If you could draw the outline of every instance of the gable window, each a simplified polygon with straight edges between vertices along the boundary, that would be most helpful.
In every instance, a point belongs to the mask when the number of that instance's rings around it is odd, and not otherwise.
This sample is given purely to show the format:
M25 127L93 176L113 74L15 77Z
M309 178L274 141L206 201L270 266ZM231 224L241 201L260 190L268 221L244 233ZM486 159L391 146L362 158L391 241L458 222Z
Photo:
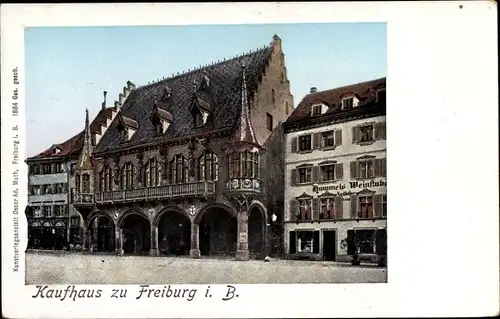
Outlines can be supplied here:
M276 93L275 89L271 89L271 103L275 103L276 101Z
M266 125L268 130L271 131L273 130L273 118L271 114L267 113L266 118Z
M374 140L373 131L373 125L371 124L367 125L364 125L359 127L359 134L360 132L359 141L362 142L372 141Z
M361 196L357 199L359 200L359 205L358 218L369 219L369 218L373 218L373 197L371 196Z
M320 201L320 219L334 219L335 217L335 201L333 197L331 198L322 198Z
M308 198L309 199L299 199L298 202L298 211L297 220L301 221L305 221L313 219L312 218L311 210L312 206L312 199Z
M299 137L299 151L304 151L311 150L311 135L304 135Z
M312 166L308 167L304 167L298 168L299 183L311 183L312 181Z
M144 185L147 187L153 187L158 185L159 181L159 173L156 159L155 158L151 158L147 163L144 169L145 169L144 180Z
M314 116L321 115L322 111L322 106L320 105L314 105L312 108L312 116Z
M212 152L206 151L199 159L199 171L198 169L199 174L198 179L201 181L216 181L218 178L218 156Z
M351 98L344 98L342 101L342 107L343 109L352 108L354 105L354 100L351 96Z

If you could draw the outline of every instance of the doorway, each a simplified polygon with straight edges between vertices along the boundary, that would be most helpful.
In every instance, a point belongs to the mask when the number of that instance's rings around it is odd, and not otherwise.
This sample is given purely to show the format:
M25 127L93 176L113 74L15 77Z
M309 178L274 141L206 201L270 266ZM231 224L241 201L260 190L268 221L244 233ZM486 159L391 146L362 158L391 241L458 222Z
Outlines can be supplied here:
M323 260L328 261L335 261L336 257L336 231L334 230L324 230L323 233Z

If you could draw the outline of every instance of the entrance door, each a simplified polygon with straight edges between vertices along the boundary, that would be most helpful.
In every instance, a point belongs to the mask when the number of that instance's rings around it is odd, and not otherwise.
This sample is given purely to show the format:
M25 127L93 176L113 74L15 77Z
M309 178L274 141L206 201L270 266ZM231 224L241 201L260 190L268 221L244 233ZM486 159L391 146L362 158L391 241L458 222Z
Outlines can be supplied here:
M329 261L335 261L336 257L336 231L334 230L327 230L323 231L323 259Z

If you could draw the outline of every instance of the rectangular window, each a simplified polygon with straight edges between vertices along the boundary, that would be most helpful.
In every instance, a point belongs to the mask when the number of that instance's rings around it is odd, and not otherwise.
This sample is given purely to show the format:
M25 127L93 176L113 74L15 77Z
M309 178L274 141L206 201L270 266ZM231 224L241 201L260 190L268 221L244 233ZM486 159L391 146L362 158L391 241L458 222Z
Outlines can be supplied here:
M373 218L373 200L372 196L360 196L359 199L359 208L358 217L361 218L366 219Z
M313 253L314 243L314 231L297 231L297 252L300 253Z
M323 147L331 147L335 146L334 133L334 131L323 132Z
M363 179L369 178L373 178L375 176L374 169L374 162L370 160L368 161L359 161L358 164L358 178Z
M311 150L311 135L305 135L299 137L299 151L304 151Z
M273 88L271 91L271 103L275 103L276 99L276 92Z
M335 209L334 211L335 203L334 198L324 198L320 200L320 219L334 219L335 217Z
M76 167L76 163L72 163L70 166L70 175L74 175Z
M43 207L38 206L34 206L33 209L35 219L36 218L43 218L44 216L44 212L42 208Z
M297 220L301 221L305 221L312 220L312 199L302 199L298 200L298 202L299 207L298 208Z
M273 118L271 114L267 113L266 120L266 125L268 130L271 131L273 130Z
M64 206L60 205L54 205L54 213L56 217L64 217Z
M312 116L322 115L321 114L322 109L321 105L316 105L312 107Z
M355 236L357 245L358 253L361 254L374 254L376 251L376 230L374 229L355 229Z
M299 177L299 183L311 183L312 179L312 167L304 167L298 169Z
M354 104L353 103L353 98L346 98L342 100L342 107L343 109L352 108Z
M77 216L72 216L70 220L71 227L72 226L79 226L80 224L80 218Z
M45 217L51 217L55 216L53 214L53 206L44 206L44 209Z
M88 194L89 192L90 194L90 175L88 174L83 174L82 177L82 193Z
M367 125L364 125L359 127L359 140L360 142L364 142L373 141L374 139L374 134L373 125L371 124Z
M327 165L324 165L320 166L322 177L322 181L330 181L335 180L335 164L331 164Z

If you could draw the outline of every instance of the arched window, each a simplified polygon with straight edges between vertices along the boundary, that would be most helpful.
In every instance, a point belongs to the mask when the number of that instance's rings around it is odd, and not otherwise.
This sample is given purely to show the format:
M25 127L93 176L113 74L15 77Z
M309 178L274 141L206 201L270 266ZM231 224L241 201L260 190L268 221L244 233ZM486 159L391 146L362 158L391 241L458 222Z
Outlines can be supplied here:
M82 193L86 194L90 193L90 175L88 174L82 174Z
M153 187L158 185L159 181L159 177L158 164L156 159L151 157L145 166L144 175L144 185L147 187Z
M81 191L81 177L78 173L75 177L75 188L77 193L80 193Z
M218 156L210 151L206 151L199 159L199 168L198 172L199 174L198 179L201 181L216 181L218 178Z

